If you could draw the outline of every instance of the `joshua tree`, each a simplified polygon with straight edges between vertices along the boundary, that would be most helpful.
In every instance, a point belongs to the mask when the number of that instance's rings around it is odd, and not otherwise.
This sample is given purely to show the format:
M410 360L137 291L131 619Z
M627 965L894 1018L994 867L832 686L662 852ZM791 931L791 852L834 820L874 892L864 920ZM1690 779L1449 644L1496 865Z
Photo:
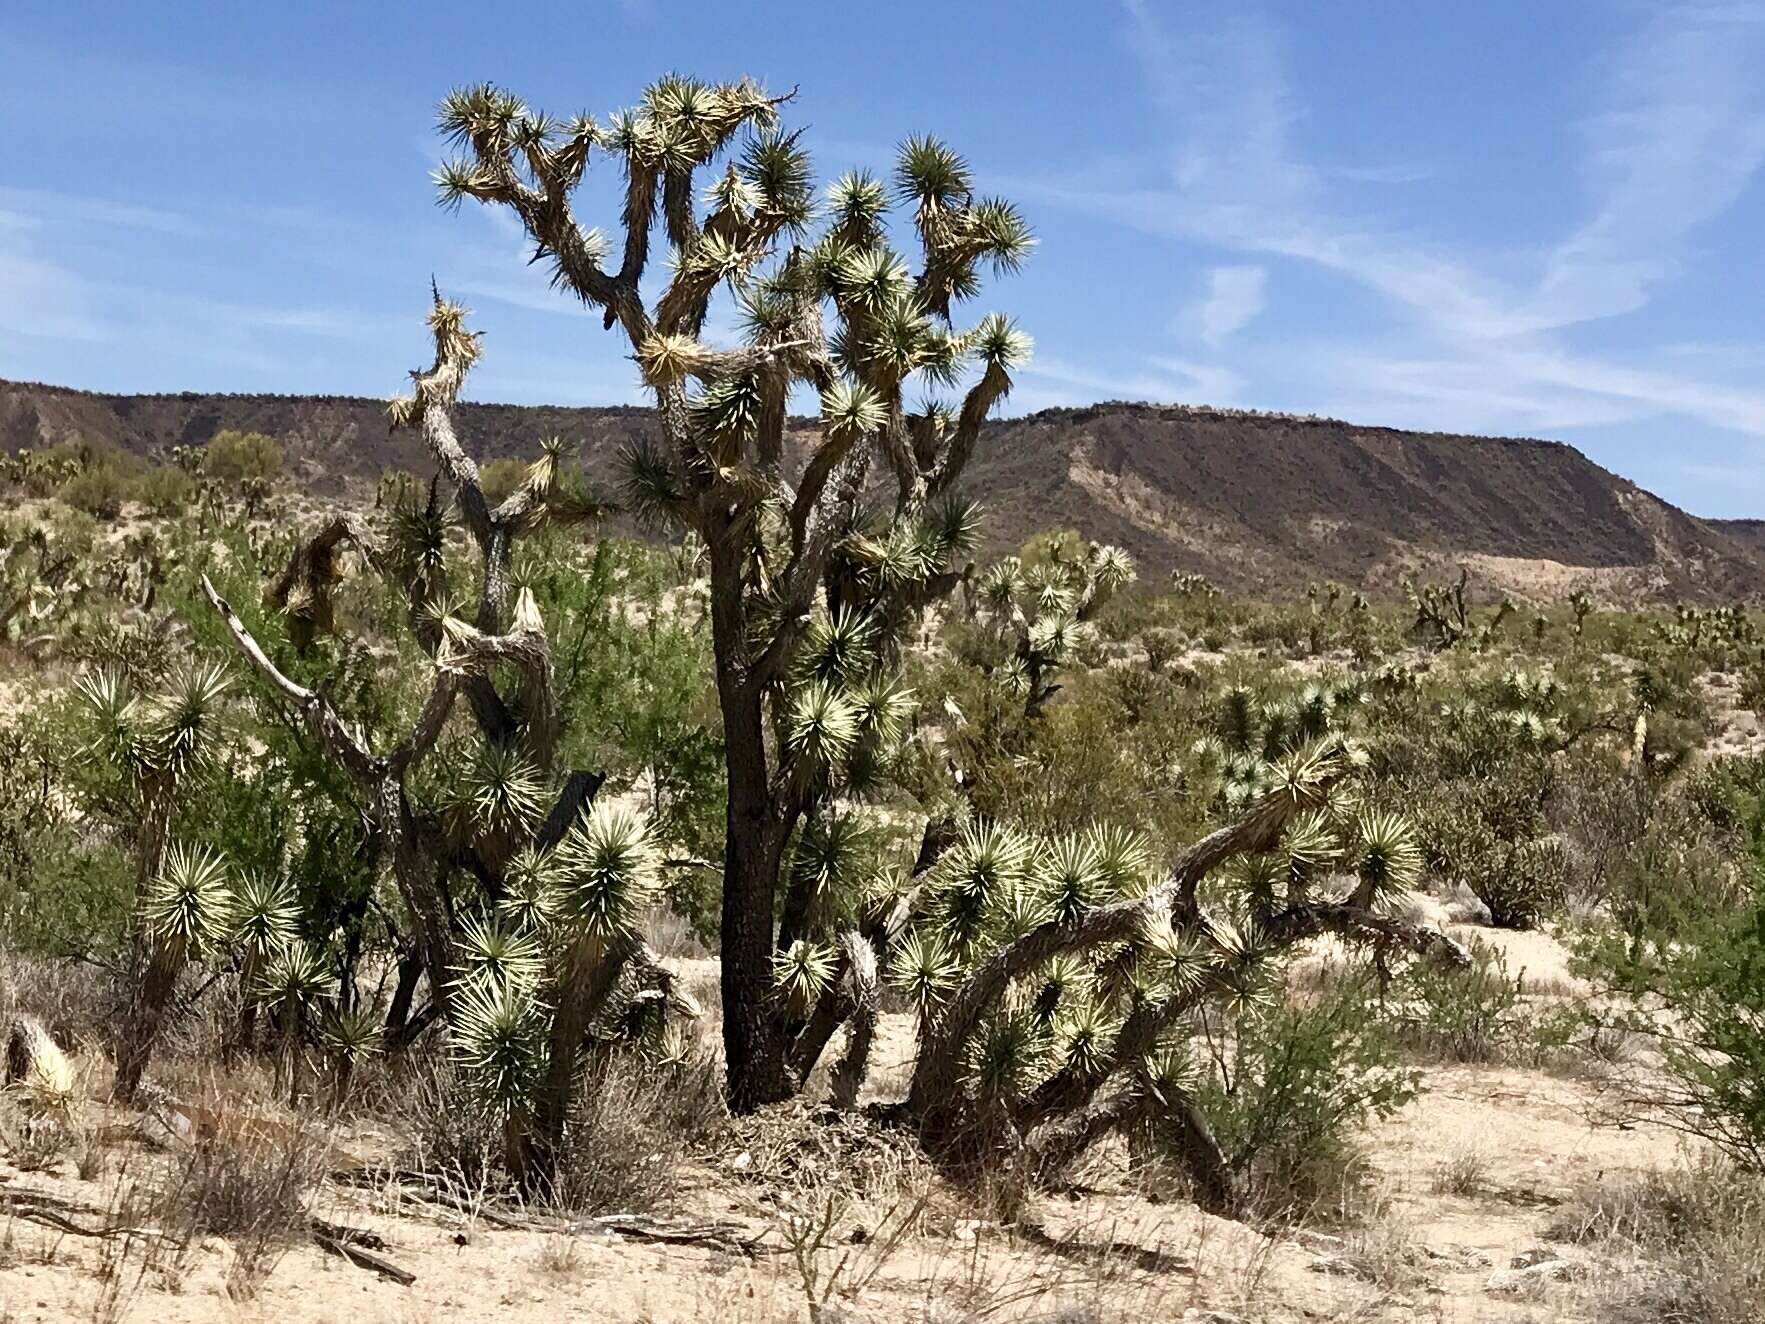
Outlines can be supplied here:
M37 621L78 600L88 587L78 573L82 555L88 550L79 540L34 523L7 524L0 524L0 641L7 637L15 621Z
M1578 638L1583 636L1587 618L1593 612L1594 604L1591 596L1586 589L1578 588L1568 595L1567 601L1574 618L1574 634Z
M645 821L625 807L601 803L594 806L554 851L521 851L506 872L507 890L489 917L468 924L461 942L453 1025L466 1078L503 1126L507 1165L529 1193L549 1193L584 1043L597 1028L602 1038L623 1034L642 1003L660 998L691 1017L698 1009L648 953L638 927L642 913L658 892L659 857Z
M115 1094L122 1102L132 1100L153 1048L178 974L187 959L220 933L226 921L228 894L224 866L208 854L179 851L168 857L172 820L179 794L208 761L228 680L218 667L190 666L179 673L163 693L142 699L119 671L94 671L82 677L76 689L93 731L89 751L124 775L133 815L136 878L131 1001L117 1036Z
M1003 1153L1024 1164L1031 1177L1052 1177L1102 1136L1154 1110L1208 1208L1236 1211L1243 1192L1196 1101L1186 1046L1197 1016L1261 997L1284 952L1324 932L1372 950L1381 969L1388 953L1410 951L1462 962L1465 954L1441 934L1397 919L1392 905L1415 880L1421 855L1401 817L1357 804L1339 788L1362 758L1354 746L1332 737L1276 760L1265 789L1242 818L1194 843L1156 883L1144 845L1134 835L1100 827L1074 837L1035 840L1005 825L975 822L952 838L933 864L880 893L871 903L872 929L889 948L888 978L919 1007L919 1046L904 1112L937 1154L960 1163ZM847 977L837 962L825 981ZM841 1069L862 1076L862 1062Z
M648 88L639 105L601 125L586 117L557 121L491 85L456 91L441 106L440 125L462 152L436 175L446 202L470 199L512 210L561 289L602 312L628 342L658 405L660 439L629 454L631 504L654 523L698 536L707 551L717 691L724 724L728 794L721 933L725 1044L731 1106L747 1109L791 1093L786 1023L773 996L774 908L790 839L819 794L814 784L852 741L853 696L824 683L796 683L796 658L819 597L834 628L873 632L885 664L908 620L955 585L973 529L972 508L951 498L987 414L1011 387L1010 370L1028 354L1028 340L1004 317L988 316L966 331L952 327L953 306L978 292L981 264L1012 271L1033 241L1009 203L977 197L964 160L930 137L904 142L892 181L849 173L830 186L819 231L809 160L798 135L778 127L781 103L750 82L713 85L671 75ZM576 221L571 197L596 151L607 154L625 178L621 237L614 246ZM717 349L703 339L710 301L722 285L736 298L741 343ZM905 207L921 253L916 274L888 241L889 211ZM454 382L423 380L406 416L443 419ZM789 397L799 382L820 395L820 421L811 432L787 427ZM650 307L641 295L658 227L668 242L671 273ZM961 388L971 367L978 372L955 405L907 406L911 387ZM892 497L879 512L869 505L870 464L879 453L890 470Z
M1511 599L1503 597L1489 620L1480 625L1475 622L1466 599L1469 571L1462 567L1457 583L1406 583L1405 587L1416 614L1414 629L1417 633L1430 638L1436 648L1444 650L1469 640L1479 651L1489 646L1502 623L1517 609Z
M1025 715L1036 716L1060 688L1052 678L1098 610L1136 577L1132 558L1121 548L1092 542L1076 557L1058 556L1046 563L1025 568L1018 557L1008 557L990 567L979 581L978 609L997 640L1009 650L1000 678L1012 692L1023 695Z
M552 766L557 724L548 639L533 594L513 585L513 553L518 540L541 526L589 520L599 510L564 474L562 444L549 441L520 488L495 508L484 499L476 464L457 443L448 410L479 348L459 309L436 299L429 322L437 345L434 367L414 374L418 395L393 402L394 423L421 424L477 555L478 602L471 613L454 597L446 544L452 516L433 483L425 500L411 493L394 505L382 534L351 514L334 518L297 547L265 598L285 615L289 639L300 649L335 628L333 596L352 550L405 594L410 631L434 660L429 692L404 737L388 751L374 751L339 716L323 692L290 679L205 576L202 586L253 668L299 715L317 743L359 789L371 829L390 854L393 876L415 927L421 964L429 975L434 1013L445 1009L457 919L450 879L463 872L494 897L513 852L523 845L549 849L561 841L601 782L597 774L579 770L553 786ZM412 776L433 751L462 696L478 739L478 753L457 770L453 832L442 805L424 805L408 788Z

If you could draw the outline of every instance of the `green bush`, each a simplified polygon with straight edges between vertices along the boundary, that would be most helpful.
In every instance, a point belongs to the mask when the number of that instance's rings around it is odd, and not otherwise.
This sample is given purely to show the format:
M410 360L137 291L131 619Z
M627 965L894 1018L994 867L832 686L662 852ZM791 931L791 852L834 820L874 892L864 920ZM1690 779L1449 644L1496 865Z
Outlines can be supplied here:
M202 460L202 471L208 478L227 483L240 483L254 479L266 483L272 482L282 475L284 459L282 449L274 439L264 434L222 430L207 443Z
M1630 1031L1658 1048L1669 1084L1632 1099L1638 1111L1703 1139L1746 1168L1765 1171L1765 987L1765 884L1761 884L1749 902L1739 909L1681 918L1672 942L1640 946L1619 930L1588 939L1579 952L1581 966L1610 992L1629 997L1613 1011L1589 1010L1586 1018L1600 1027Z
M1305 1213L1340 1196L1354 1156L1353 1139L1369 1121L1391 1115L1415 1097L1418 1077L1399 1064L1398 1045L1379 1015L1367 982L1352 979L1307 1006L1280 1001L1250 1011L1239 1022L1235 1039L1200 1088L1197 1101L1211 1121L1228 1163L1245 1183L1251 1204L1268 1214Z
M191 475L174 465L161 464L150 467L140 480L138 486L138 496L153 514L168 518L174 518L187 513L194 505L197 495L196 481Z
M484 462L480 467L480 479L486 500L493 506L499 504L514 492L525 480L529 467L528 463L516 458L498 458Z
M137 486L117 465L100 461L80 471L61 484L56 496L66 505L101 520L113 521L120 517L124 504L136 496Z
M1429 1060L1460 1063L1494 1063L1508 1061L1529 1038L1533 1023L1520 999L1520 979L1510 974L1504 955L1484 943L1472 944L1472 965L1466 969L1446 969L1421 961L1410 967L1395 990L1394 1020L1405 1047Z

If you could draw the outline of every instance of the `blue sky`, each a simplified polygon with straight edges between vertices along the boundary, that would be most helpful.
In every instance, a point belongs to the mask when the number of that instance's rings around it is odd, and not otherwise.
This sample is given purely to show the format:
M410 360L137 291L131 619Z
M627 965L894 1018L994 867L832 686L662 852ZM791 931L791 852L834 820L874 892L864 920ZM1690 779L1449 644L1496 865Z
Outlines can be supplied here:
M976 307L1016 313L1038 343L1011 410L1125 397L1311 412L1394 426L1559 438L1699 514L1765 516L1765 0L1653 3L1588 0L1486 0L1478 5L1130 0L1126 3L675 4L660 0L567 4L48 4L8 0L0 25L0 375L106 390L232 390L390 395L425 354L421 322L430 275L470 305L487 338L475 399L604 404L640 398L617 340L548 288L501 217L434 206L432 106L451 85L490 78L549 111L603 113L631 102L650 76L668 69L800 87L795 108L824 174L887 165L895 140L934 129L969 156L984 189L1018 199L1042 241L1021 276L989 287ZM579 215L611 227L613 171L605 166L585 184Z

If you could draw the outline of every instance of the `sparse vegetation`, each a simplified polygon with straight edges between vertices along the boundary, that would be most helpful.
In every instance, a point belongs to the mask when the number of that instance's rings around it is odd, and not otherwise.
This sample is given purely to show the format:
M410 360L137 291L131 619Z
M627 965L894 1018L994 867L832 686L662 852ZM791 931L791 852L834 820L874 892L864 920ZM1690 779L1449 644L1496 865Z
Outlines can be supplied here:
M1525 607L1458 579L1361 585L1332 579L1257 601L1061 527L984 558L984 492L963 492L982 424L1008 396L1030 341L1003 315L958 324L984 273L1012 273L1035 242L1013 205L976 194L969 164L933 137L908 138L888 181L854 172L817 191L805 138L784 128L791 98L669 75L613 121L554 120L485 84L443 102L442 201L508 210L563 290L601 312L658 405L653 433L628 448L619 492L591 492L571 440L479 464L455 415L483 347L463 308L435 292L429 360L389 418L422 438L429 471L386 475L374 497L316 510L274 437L230 430L147 461L77 442L7 458L0 479L22 502L0 533L0 931L9 1034L0 1146L26 1186L7 1199L102 1242L99 1313L118 1312L153 1274L170 1291L219 1242L240 1296L298 1246L351 1247L320 1202L454 1220L462 1249L486 1228L535 1237L527 1263L559 1281L586 1278L583 1232L743 1248L770 1237L791 1309L825 1321L891 1282L894 1255L959 1243L965 1266L915 1266L984 1316L1014 1301L985 1253L1079 1262L1101 1300L1134 1271L1169 1284L1170 1252L1058 1220L1067 1203L1177 1200L1231 1220L1247 1310L1277 1249L1321 1237L1313 1269L1384 1295L1413 1293L1457 1251L1427 1251L1389 1210L1392 1156L1373 1142L1471 1081L1473 1099L1527 1097L1503 1072L1680 1132L1724 1162L1581 1191L1554 1215L1556 1233L1661 1316L1728 1324L1758 1298L1765 1133L1765 751L1734 746L1763 688L1755 615L1736 606L1627 607L1588 587ZM1528 1202L1495 1145L1412 1146L1401 1198ZM577 224L577 184L605 156L621 181L617 240ZM41 1202L66 1175L116 1186L112 1207ZM742 329L733 347L704 341L723 290ZM685 1215L707 1183L745 1222ZM649 542L604 527L614 499L646 523ZM787 418L794 391L820 401L814 420ZM674 250L658 283L652 230Z

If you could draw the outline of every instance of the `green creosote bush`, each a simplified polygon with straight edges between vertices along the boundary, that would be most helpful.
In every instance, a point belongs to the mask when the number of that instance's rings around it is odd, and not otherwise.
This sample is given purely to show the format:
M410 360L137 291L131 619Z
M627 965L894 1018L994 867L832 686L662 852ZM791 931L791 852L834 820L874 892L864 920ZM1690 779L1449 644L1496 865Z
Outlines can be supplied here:
M273 438L264 434L227 429L216 433L202 450L201 467L204 476L224 484L237 485L253 480L263 483L273 483L282 476L284 460L282 448Z
M1353 1180L1356 1139L1369 1123L1390 1116L1416 1096L1420 1076L1402 1065L1398 1044L1381 1017L1370 981L1356 978L1338 986L1311 1003L1288 1003L1278 989L1265 1004L1250 1006L1235 1023L1228 1043L1207 1039L1213 1063L1200 1062L1201 1083L1195 1092L1233 1169L1240 1174L1252 1206L1266 1214L1306 1216L1341 1199Z

